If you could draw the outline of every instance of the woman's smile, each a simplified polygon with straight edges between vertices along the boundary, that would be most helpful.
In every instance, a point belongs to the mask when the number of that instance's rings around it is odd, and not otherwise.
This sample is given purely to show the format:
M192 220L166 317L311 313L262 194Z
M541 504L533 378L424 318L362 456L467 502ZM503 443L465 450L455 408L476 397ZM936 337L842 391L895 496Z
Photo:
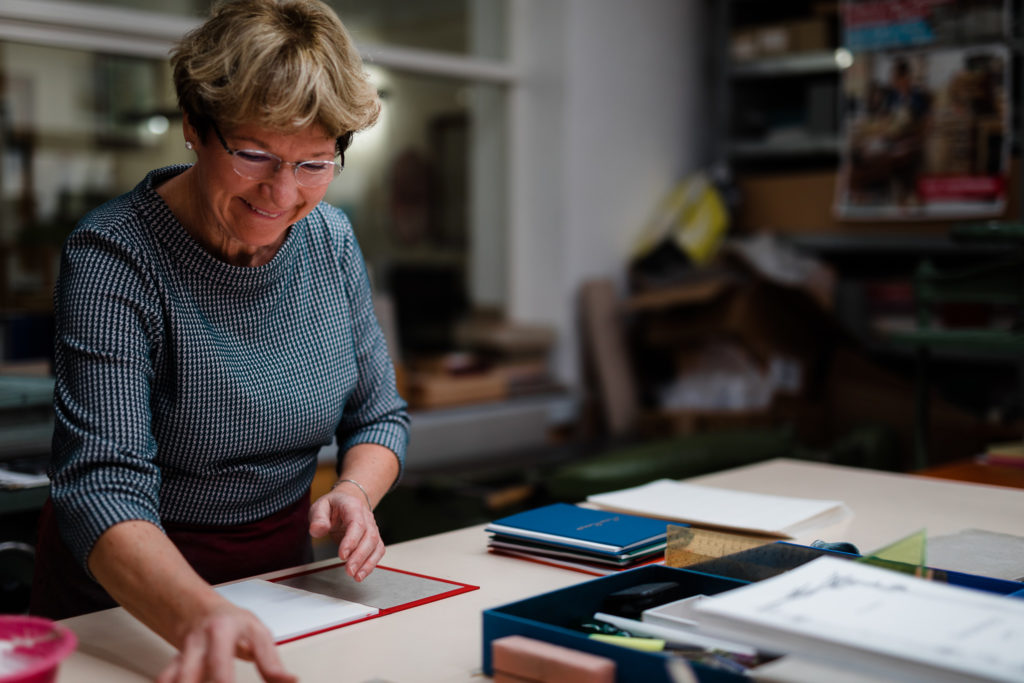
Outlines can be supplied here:
M282 211L273 212L261 209L244 199L240 200L247 205L253 212L260 216L273 219L278 218L285 213Z

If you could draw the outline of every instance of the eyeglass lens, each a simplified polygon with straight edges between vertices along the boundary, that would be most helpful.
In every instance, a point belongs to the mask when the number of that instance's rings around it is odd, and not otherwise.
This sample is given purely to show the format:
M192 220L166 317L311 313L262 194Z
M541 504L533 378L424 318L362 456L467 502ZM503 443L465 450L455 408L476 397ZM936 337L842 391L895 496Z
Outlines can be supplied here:
M285 162L275 155L257 150L236 150L232 156L235 170L240 175L249 179L258 180L266 180L272 177L282 164L293 164L296 181L301 185L313 187L330 183L340 170L339 165L332 161Z

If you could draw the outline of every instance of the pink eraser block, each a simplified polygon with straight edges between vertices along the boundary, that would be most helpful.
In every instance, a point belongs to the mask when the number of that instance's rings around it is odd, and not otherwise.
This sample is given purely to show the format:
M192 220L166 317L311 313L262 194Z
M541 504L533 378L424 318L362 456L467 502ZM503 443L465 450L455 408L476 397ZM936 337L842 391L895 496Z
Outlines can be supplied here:
M492 643L492 661L494 670L542 683L614 683L616 666L614 661L608 658L517 635L495 639Z

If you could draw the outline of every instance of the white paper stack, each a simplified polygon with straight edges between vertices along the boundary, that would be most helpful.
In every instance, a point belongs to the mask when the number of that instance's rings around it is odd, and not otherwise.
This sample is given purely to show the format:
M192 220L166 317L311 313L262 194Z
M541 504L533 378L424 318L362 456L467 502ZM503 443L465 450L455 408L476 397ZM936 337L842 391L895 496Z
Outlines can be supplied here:
M603 509L661 518L699 526L727 529L791 538L806 530L835 523L853 514L841 501L811 499L742 492L697 485L666 479L661 479L636 487L588 496L587 501Z
M958 683L965 681L991 681L1018 682L1024 679L1024 600L922 579L857 562L825 556L777 576L704 599L694 606L703 631L753 644L763 651L794 655L842 669L863 672L880 680Z

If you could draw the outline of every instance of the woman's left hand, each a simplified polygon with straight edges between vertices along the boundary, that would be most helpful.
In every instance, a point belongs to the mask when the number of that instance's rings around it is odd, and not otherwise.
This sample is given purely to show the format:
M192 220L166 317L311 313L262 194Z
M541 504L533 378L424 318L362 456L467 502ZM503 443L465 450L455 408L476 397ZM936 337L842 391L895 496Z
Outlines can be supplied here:
M353 485L342 481L312 504L309 515L310 521L309 534L316 539L329 534L338 545L338 557L346 563L346 572L357 581L361 581L370 574L385 553L385 547L380 535L374 516L363 493Z

